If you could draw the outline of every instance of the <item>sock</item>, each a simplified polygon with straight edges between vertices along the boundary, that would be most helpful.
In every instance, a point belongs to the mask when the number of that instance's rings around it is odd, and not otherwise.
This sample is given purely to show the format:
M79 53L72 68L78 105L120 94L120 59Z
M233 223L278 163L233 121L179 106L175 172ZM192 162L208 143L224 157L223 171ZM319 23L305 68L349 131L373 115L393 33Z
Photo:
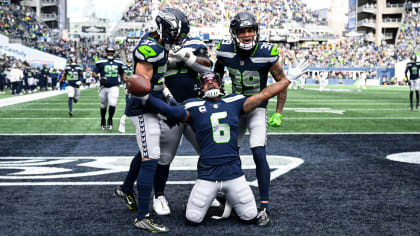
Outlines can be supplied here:
M416 91L416 108L418 108L419 104L419 91Z
M264 146L262 147L256 147L251 149L253 154L254 161L256 165L256 173L258 181L258 184L260 196L260 201L269 201L269 197L270 177L270 171L268 163L266 159L266 151ZM268 202L267 205L268 207Z
M148 215L150 205L151 195L153 188L154 177L157 165L158 160L148 160L142 162L140 170L137 178L138 200L138 219L140 220L144 218L147 213Z
M106 110L107 110L106 107L104 108L100 108L101 118L101 124L104 125L105 124L105 120Z
M260 203L260 207L261 209L265 208L268 209L269 204L267 203Z
M410 96L409 94L410 102L410 106L412 109L413 105L413 91L410 91Z
M142 161L141 154L142 153L138 152L137 153L134 157L131 162L129 171L128 172L124 182L122 186L122 190L126 193L132 193L134 192L133 187L135 181L136 181L141 165Z
M157 197L163 195L165 186L168 178L170 165L162 165L158 164L154 178L154 187L155 197Z
M72 112L72 100L74 99L69 97L68 100L69 112Z
M115 113L116 107L114 106L109 106L109 112L108 121L112 121L112 119Z

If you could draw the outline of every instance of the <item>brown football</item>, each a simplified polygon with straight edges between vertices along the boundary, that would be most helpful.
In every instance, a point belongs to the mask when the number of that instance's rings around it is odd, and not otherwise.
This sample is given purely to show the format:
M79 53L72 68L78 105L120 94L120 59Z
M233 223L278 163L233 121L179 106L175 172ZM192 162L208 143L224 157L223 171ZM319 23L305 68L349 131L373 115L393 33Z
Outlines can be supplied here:
M127 88L128 92L135 96L143 96L147 94L151 91L151 85L150 81L146 76L142 74L138 75L136 74L134 74L128 78L126 82L127 84Z

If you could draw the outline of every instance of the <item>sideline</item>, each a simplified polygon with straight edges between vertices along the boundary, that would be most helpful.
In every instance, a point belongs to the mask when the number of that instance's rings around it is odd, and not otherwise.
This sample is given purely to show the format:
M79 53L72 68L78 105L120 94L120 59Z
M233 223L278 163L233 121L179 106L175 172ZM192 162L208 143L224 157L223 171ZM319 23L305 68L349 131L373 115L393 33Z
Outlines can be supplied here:
M46 98L60 95L68 93L67 92L67 90L62 90L58 91L55 91L41 92L33 94L23 95L24 96L19 95L2 99L0 99L0 108L3 107L22 103L29 102Z

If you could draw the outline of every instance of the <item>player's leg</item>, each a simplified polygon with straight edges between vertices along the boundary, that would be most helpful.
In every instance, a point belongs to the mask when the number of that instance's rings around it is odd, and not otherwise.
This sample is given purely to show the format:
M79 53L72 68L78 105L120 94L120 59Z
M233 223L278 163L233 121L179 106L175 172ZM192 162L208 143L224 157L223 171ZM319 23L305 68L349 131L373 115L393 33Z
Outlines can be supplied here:
M418 110L419 106L419 95L420 83L420 79L416 79L418 80L415 80L415 85L416 101L416 110Z
M171 128L163 121L161 119L160 124L161 129L160 146L160 157L156 171L154 179L154 187L153 208L155 212L159 215L170 215L170 209L164 193L165 186L168 178L170 165L175 156L182 135L184 124L178 125Z
M227 200L229 204L231 204L236 213L241 220L251 223L254 222L256 217L258 213L255 198L251 189L249 185L246 180L245 175L228 181L223 181L223 188L222 190L225 194Z
M266 212L268 208L269 202L270 176L270 169L266 157L266 135L267 131L266 122L266 108L258 108L249 114L249 118L248 127L250 135L250 146L253 154L253 158L256 166L256 172L258 183L260 198L260 212ZM268 223L269 220L268 217L263 216L257 220L267 220L259 222L260 225L264 225Z
M157 164L160 157L160 149L159 145L160 135L160 126L158 117L155 114L147 113L143 115L139 115L136 121L134 122L138 128L136 128L136 137L141 137L136 140L139 140L138 145L142 155L142 161L137 179L138 201L138 207L137 218L135 222L135 227L151 231L159 231L163 232L168 231L166 227L156 222L150 216L149 211L151 196Z
M106 129L106 120L105 118L107 109L108 101L108 88L102 87L100 87L99 90L100 109L101 119L101 129L104 130Z
M220 187L220 183L216 183L215 181L210 181L199 179L197 179L195 184L191 192L189 197L185 215L186 221L194 224L198 224L202 222L211 204L216 197L218 191Z
M410 109L412 112L413 108L413 96L415 88L415 81L413 80L409 80L410 90L409 98L410 100Z
M107 123L109 131L110 130L112 130L113 126L113 117L115 113L116 107L117 101L118 103L119 92L119 88L118 86L114 86L110 88L109 89L108 97L109 111Z
M80 97L80 86L79 88L75 88L75 95L73 100L75 104L77 103Z
M72 117L72 105L73 99L75 96L75 88L71 86L68 86L68 102L69 112L69 116Z

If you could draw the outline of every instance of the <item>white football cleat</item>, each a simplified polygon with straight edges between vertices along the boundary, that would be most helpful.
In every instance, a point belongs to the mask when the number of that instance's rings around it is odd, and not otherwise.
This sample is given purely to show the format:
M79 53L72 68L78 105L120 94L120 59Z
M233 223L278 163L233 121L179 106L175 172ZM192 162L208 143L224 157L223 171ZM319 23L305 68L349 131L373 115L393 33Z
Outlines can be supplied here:
M125 125L126 115L124 115L120 118L120 122L119 126L118 131L122 133L125 133Z
M169 215L170 213L170 209L167 201L165 197L163 195L156 198L154 195L153 200L153 208L157 215Z

